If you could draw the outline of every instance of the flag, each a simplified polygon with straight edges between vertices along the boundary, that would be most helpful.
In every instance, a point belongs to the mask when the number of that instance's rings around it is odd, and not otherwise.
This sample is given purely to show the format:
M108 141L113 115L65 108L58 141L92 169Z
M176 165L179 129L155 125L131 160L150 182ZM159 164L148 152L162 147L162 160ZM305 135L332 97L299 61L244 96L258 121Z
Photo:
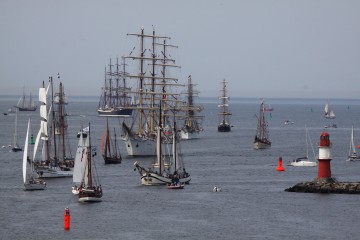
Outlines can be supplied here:
M33 134L31 134L31 136L29 142L30 145L34 145L35 144L33 136Z

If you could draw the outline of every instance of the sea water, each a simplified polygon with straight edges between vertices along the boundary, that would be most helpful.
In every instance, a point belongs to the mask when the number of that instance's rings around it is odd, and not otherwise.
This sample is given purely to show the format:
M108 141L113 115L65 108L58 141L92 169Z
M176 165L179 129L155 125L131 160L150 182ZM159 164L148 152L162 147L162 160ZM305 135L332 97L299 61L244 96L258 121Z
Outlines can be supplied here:
M0 239L190 239L359 239L360 195L290 193L283 190L300 182L313 180L317 175L317 167L292 167L287 165L293 158L306 156L305 125L309 132L316 155L320 132L329 131L332 147L331 174L340 181L360 181L360 162L347 162L352 124L355 129L355 145L360 144L360 100L332 100L331 105L337 116L333 121L323 118L324 100L267 99L274 111L266 113L272 146L269 150L253 150L253 142L256 130L259 99L231 99L230 105L232 129L229 133L217 133L218 112L216 99L203 99L204 111L203 131L198 139L182 141L181 146L187 171L192 175L191 183L182 190L169 190L164 186L141 186L139 173L134 171L133 162L139 161L148 166L153 161L153 157L141 158L126 157L125 147L120 139L121 123L130 119L111 118L109 125L117 130L123 161L119 165L105 165L98 150L96 166L104 192L101 203L87 204L79 203L78 198L71 193L72 178L48 179L46 191L23 192L22 173L22 152L12 153L7 146L13 143L15 115L0 115L0 121L0 153ZM99 149L101 136L105 128L106 118L98 117L96 110L97 104L96 100L76 98L67 105L69 138L74 156L77 143L76 133L91 122L92 142ZM40 124L38 110L34 112L20 112L18 116L18 142L23 147L27 123L30 117L33 134L37 133ZM64 208L69 206L71 215L71 227L69 231L63 230ZM5 113L8 108L16 103L16 99L1 98L0 110ZM285 171L277 173L276 169L278 157L282 157ZM338 128L323 129L325 125L336 123ZM214 186L220 187L222 192L212 192ZM285 125L285 119L295 123Z

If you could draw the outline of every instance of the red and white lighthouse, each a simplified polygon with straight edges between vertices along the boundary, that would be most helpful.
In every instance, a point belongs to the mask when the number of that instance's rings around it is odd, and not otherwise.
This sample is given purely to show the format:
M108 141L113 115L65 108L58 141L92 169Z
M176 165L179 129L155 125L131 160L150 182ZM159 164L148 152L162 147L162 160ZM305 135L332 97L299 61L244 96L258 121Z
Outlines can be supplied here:
M328 133L326 132L322 132L320 136L319 150L318 163L319 161L318 168L318 180L326 181L331 180L331 165L330 167L331 156L330 147L331 149L330 137Z

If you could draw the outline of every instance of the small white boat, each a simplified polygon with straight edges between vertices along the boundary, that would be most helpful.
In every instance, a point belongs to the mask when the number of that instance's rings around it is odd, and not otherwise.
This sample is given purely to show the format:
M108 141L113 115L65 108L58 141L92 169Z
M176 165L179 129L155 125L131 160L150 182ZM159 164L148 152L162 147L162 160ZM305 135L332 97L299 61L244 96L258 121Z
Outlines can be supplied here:
M168 184L167 187L169 189L176 189L174 190L179 189L184 189L185 184L184 183L180 183L174 184L176 183L170 183L172 184Z
M348 158L347 162L348 161L359 161L360 159L360 155L357 153L354 142L354 127L352 125L351 137L350 142L350 146Z
M313 167L317 166L317 162L315 160L315 154L308 131L308 130L305 126L306 132L305 130L306 148L306 153L307 153L306 157L302 157L294 159L290 164L292 166L309 167ZM314 158L314 162L309 159L309 141L313 154Z

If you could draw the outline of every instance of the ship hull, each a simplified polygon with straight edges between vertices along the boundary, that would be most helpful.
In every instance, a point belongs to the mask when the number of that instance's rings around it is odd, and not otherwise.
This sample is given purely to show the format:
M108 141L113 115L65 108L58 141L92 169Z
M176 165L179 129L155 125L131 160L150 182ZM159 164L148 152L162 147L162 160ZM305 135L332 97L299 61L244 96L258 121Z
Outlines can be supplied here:
M189 132L181 130L181 139L185 139L187 140L194 139L198 138L199 133L197 132Z
M172 183L172 179L169 177L165 177L155 173L144 173L141 177L141 183L144 185L150 186L163 185L167 185ZM178 179L181 184L189 184L191 179L189 175L188 177Z
M269 142L255 141L254 144L254 149L266 149L271 147L271 143Z
M228 124L221 124L219 125L218 126L218 132L230 132L231 130L231 126Z
M99 116L131 116L132 114L132 109L105 109L99 108L98 111Z

